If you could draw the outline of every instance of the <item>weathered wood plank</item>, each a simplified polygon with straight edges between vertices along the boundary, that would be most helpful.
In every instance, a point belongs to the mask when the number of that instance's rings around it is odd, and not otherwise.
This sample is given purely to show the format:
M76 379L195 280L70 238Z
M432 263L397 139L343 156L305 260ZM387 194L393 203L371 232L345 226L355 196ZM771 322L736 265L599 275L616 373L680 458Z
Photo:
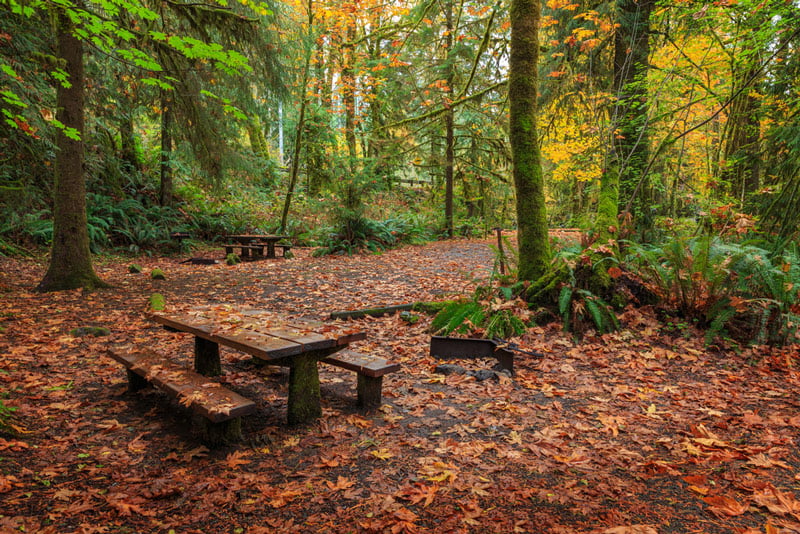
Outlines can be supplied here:
M214 423L223 422L252 413L257 409L254 402L191 370L169 361L163 356L152 351L134 349L129 346L111 348L106 352L111 357L125 366L127 370L143 378L165 392L177 398L185 406Z
M400 365L389 361L385 359L345 349L338 352L329 357L322 360L325 363L343 368L366 376L377 377L400 370Z

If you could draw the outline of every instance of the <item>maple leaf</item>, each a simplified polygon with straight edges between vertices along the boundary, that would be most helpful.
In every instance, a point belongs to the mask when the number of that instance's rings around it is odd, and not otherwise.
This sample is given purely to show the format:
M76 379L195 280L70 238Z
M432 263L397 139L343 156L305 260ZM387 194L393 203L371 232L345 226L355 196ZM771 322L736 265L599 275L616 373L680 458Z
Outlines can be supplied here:
M423 503L423 507L427 507L433 502L436 495L440 488L438 484L428 485L421 483L416 483L412 486L408 486L400 490L396 496L399 498L406 500L415 505L421 502Z
M653 526L647 525L631 525L629 526L622 526L614 527L604 530L602 534L658 534L658 531Z
M754 455L748 459L747 464L754 465L758 467L768 468L775 467L782 467L786 469L792 469L789 465L784 462L777 460L772 459L764 453L759 453Z
M382 460L386 460L395 456L395 455L386 449L381 449L375 450L370 451L370 454L375 457Z
M184 453L181 457L181 461L187 463L191 462L194 458L198 458L205 457L210 450L206 447L201 445Z
M15 451L19 451L22 449L27 449L31 446L25 442L19 441L8 441L4 439L0 438L0 451L9 450Z
M144 503L143 499L136 497L132 497L123 493L113 493L105 496L106 502L111 506L116 509L121 516L128 516L134 513L147 516L154 516L156 512L143 509L140 505Z
M328 458L324 456L320 456L319 461L315 465L315 467L322 468L334 468L339 466L341 462L336 457L332 458Z
M759 506L767 508L771 512L780 515L792 515L795 519L800 520L800 501L796 500L793 496L782 492L771 486L762 491L754 493L753 498L755 503Z
M82 492L68 489L64 488L60 488L53 494L53 498L58 500L69 501L75 497L81 495Z
M9 476L4 476L0 477L0 493L4 493L10 491L13 487L18 481L17 477L11 475L7 475Z
M715 515L719 517L730 517L742 515L747 511L748 507L747 503L742 504L732 498L720 495L716 495L712 496L707 496L703 498L704 502L709 505L709 510Z
M350 488L356 483L342 476L338 476L336 483L331 482L326 480L325 482L329 489L334 492Z
M249 456L250 452L248 451L234 451L225 458L225 464L231 469L235 469L239 466L249 464L251 460L245 460L244 457Z

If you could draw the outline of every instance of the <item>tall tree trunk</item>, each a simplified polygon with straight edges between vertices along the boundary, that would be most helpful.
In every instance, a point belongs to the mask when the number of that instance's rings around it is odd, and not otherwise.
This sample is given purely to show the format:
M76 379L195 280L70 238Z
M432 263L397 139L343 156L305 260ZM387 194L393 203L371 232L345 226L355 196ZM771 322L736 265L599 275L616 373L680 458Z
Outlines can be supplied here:
M57 89L57 109L56 118L67 128L75 130L79 139L70 138L61 130L57 131L53 220L53 238L48 269L38 286L39 291L52 291L85 288L91 289L106 286L95 273L92 266L86 209L86 192L84 168L84 72L82 43L73 34L73 26L67 14L59 9L56 13L56 36L58 53L69 79L69 87L60 84Z
M347 44L343 46L342 55L342 67L341 76L343 92L342 92L345 115L345 138L349 154L351 171L355 172L355 162L357 154L357 142L355 130L356 118L356 81L354 69L355 65L355 46L354 42L356 35L356 14L354 9L349 15L346 36Z
M539 46L539 27L541 7L539 0L512 0L510 10L511 32L509 72L510 136L513 165L512 173L516 191L516 206L518 230L519 265L519 280L537 281L549 269L550 253L546 213L544 185L538 141L536 119L538 50Z
M760 157L759 142L760 138L759 99L746 89L737 95L731 104L725 130L724 151L724 162L721 171L721 179L727 183L729 192L743 203L748 195L755 192L758 188L760 180ZM755 66L738 75L739 80L735 80L731 92L736 93L741 85L756 77Z
M160 170L160 183L159 200L161 206L168 206L172 204L173 194L173 178L171 162L172 154L172 118L173 114L172 105L172 100L166 91L162 89L161 96L161 104L162 108L161 121L161 147Z
M452 238L454 234L454 126L454 111L451 105L455 75L451 57L453 45L453 7L452 2L448 1L445 7L445 28L446 32L445 43L446 49L445 66L447 87L444 94L446 111L444 115L445 129L445 222L447 235Z
M616 98L613 114L611 138L611 158L606 172L613 175L603 178L607 186L600 190L612 196L618 190L617 206L631 212L638 229L645 231L652 227L651 206L651 188L646 172L650 154L647 130L648 110L646 78L649 64L649 22L654 0L617 0L617 27L614 37L614 87ZM598 215L597 234L606 236L608 229L618 225L615 213L613 221L606 219L611 215L610 211ZM617 187L610 182L619 182ZM612 202L612 198L608 196L607 201Z
M120 151L119 156L121 160L127 164L129 170L141 171L141 162L136 151L135 140L133 130L133 119L128 111L121 119L119 124L120 142Z
M307 87L312 52L311 49L312 43L310 42L314 34L313 0L308 0L307 4L308 16L308 39L305 62L300 89L301 101L296 131L294 151L291 163L291 173L283 208L279 229L279 233L285 232L288 221L288 216L299 170L299 160L301 152L303 140L303 133L305 126L305 118L308 101L307 92Z

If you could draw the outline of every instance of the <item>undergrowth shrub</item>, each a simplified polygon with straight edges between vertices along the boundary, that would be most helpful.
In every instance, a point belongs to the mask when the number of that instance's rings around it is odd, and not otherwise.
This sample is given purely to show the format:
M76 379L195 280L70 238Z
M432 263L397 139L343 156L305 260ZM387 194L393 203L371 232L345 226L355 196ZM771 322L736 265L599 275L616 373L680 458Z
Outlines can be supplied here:
M591 286L591 274L594 270L607 268L606 263L616 261L611 257L604 257L593 261L591 251L578 243L558 250L554 255L552 272L556 273L559 284L557 303L557 312L562 321L564 330L581 336L589 328L594 328L600 335L619 329L619 322L612 306L598 295L593 292Z
M326 236L321 239L319 248L313 254L319 256L329 254L352 254L364 251L376 252L404 244L420 244L430 239L433 234L425 225L425 219L420 216L401 215L388 218L382 221L373 220L366 215L365 202L376 187L376 181L360 178L346 184L340 189L341 203L333 215L333 224Z
M800 286L800 256L795 244L776 253L751 243L726 241L717 236L700 236L691 238L675 237L659 246L630 244L627 261L655 286L667 311L695 321L700 326L706 328L706 343L710 344L718 337L731 337L743 342L779 344L795 341L800 323L800 304L797 299Z
M497 297L485 300L479 300L479 294L471 298L449 303L437 313L432 321L430 329L433 334L440 335L458 334L462 335L483 337L489 339L506 339L510 337L522 335L527 329L531 314L526 303L518 298L507 300Z

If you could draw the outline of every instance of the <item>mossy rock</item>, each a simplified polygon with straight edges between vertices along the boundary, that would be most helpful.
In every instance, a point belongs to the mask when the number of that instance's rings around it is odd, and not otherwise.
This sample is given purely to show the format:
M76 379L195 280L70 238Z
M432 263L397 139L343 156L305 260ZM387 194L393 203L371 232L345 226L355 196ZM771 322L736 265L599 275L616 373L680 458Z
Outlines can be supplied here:
M166 278L165 274L162 270L158 268L154 268L151 272L150 275L151 279L156 280L165 280Z
M110 329L103 327L85 326L72 329L69 333L72 337L83 337L90 336L97 337L106 336L110 334Z
M226 260L225 261L227 265L235 265L239 263L241 261L238 255L231 253L226 256Z
M160 311L164 310L165 306L165 297L159 293L155 293L150 296L149 301L149 306L151 310L156 311Z
M140 265L136 264L130 264L128 268L128 272L132 274L137 274L142 272L142 268Z
M420 315L411 313L407 311L402 311L399 315L401 319L405 322L410 325L416 324L420 319Z

